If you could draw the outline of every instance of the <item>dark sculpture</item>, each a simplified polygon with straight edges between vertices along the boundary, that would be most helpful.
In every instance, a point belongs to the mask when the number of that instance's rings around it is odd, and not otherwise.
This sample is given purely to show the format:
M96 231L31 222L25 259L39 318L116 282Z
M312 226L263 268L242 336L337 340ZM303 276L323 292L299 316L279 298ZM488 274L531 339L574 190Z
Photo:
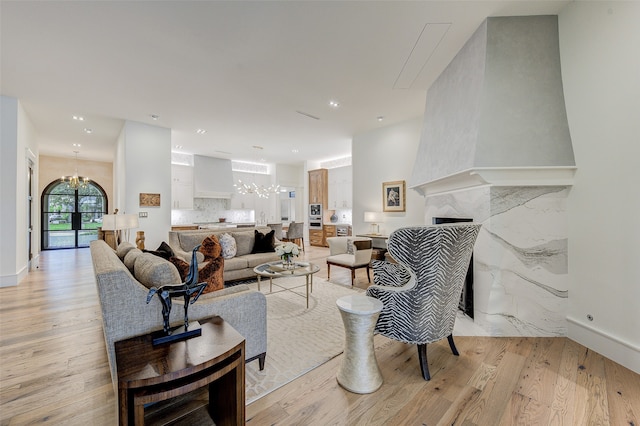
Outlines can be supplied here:
M164 323L163 328L165 335L171 335L169 320L170 322L170 313L172 306L171 298L180 297L184 297L184 324L185 332L188 331L188 305L197 301L207 284L206 282L198 283L198 269L196 253L200 246L198 245L193 249L191 263L188 276L186 278L185 282L181 284L167 285L158 288L154 287L150 288L147 298L147 305L151 300L153 295L157 293L162 305L162 311Z

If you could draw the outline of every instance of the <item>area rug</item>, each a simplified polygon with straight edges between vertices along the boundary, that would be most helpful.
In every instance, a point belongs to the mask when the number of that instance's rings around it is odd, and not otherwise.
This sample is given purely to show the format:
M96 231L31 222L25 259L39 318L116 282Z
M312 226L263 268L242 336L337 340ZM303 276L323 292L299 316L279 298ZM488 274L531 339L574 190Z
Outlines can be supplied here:
M287 383L321 365L342 353L344 348L344 329L341 317L336 304L337 299L345 295L364 294L363 290L336 284L314 277L313 290L309 297L309 309L306 308L305 277L279 278L273 281L273 291L269 293L269 279L262 281L260 291L266 295L267 305L267 356L264 370L260 372L257 361L246 364L246 400L248 404L273 391ZM247 285L257 290L257 282Z

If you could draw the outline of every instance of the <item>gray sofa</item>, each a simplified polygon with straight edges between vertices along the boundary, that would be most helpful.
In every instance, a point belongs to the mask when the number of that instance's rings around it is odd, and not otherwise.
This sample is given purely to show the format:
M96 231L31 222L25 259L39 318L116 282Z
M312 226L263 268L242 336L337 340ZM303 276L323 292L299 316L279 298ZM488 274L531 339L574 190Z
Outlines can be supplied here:
M251 254L255 241L255 231L257 230L264 234L270 232L271 228L264 226L258 226L249 228L237 228L205 229L185 231L170 231L168 244L170 245L176 256L190 263L192 249L203 241L207 236L214 235L218 236L225 233L229 234L234 237L237 249L237 253L235 257L224 260L224 280L225 282L256 277L253 268L263 263L280 260L276 252ZM280 242L276 238L276 245ZM203 260L199 256L199 261Z
M102 240L91 241L90 247L103 321L103 328L114 387L117 393L117 376L114 343L120 340L162 329L163 321L161 304L158 297L153 297L149 304L145 304L149 287L181 283L177 269L173 264L155 255L139 252L131 243L122 243L116 252ZM246 362L258 359L263 369L267 346L266 299L263 294L244 285L238 285L233 287L201 295L199 299L188 308L189 320L197 320L217 315L221 317L242 335L246 338ZM173 299L170 321L172 326L182 324L184 320L184 304L182 298ZM131 271L124 262L131 266Z

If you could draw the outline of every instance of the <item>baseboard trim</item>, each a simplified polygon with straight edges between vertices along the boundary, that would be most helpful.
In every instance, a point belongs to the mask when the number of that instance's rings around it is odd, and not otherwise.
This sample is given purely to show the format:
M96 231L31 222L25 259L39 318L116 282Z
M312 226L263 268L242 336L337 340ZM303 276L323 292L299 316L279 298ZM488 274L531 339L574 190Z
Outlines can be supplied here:
M568 328L568 337L573 340L599 353L633 371L640 374L640 346L619 337L615 335L606 333L602 330L585 323L572 316L567 316Z
M7 287L17 286L22 280L26 277L28 273L26 264L23 268L15 274L11 275L0 276L0 288Z

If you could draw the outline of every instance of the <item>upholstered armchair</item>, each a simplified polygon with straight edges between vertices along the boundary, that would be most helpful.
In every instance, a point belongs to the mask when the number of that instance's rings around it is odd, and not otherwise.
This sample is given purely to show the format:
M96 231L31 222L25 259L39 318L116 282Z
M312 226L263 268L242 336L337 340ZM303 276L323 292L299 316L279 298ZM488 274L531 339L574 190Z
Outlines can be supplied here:
M331 265L343 267L351 270L351 285L353 286L355 278L355 270L361 268L366 268L368 281L371 281L369 271L372 253L372 239L365 237L330 237L326 239L330 250L330 255L326 258L328 274L328 281L330 278Z
M283 237L283 230L282 223L267 223L267 226L272 230L274 230L274 235L277 240L281 241Z
M301 247L302 251L304 251L304 222L297 223L295 222L291 222L286 232L283 232L283 236L282 241L289 241L293 242Z
M427 362L427 344L446 338L454 355L458 355L452 335L462 289L475 242L481 225L473 223L460 223L417 227L401 228L391 233L388 242L388 251L397 263L378 261L373 262L374 276L374 284L367 289L367 295L383 301L383 308L376 325L375 332L392 339L411 344L417 344L420 366L424 380L431 380Z

